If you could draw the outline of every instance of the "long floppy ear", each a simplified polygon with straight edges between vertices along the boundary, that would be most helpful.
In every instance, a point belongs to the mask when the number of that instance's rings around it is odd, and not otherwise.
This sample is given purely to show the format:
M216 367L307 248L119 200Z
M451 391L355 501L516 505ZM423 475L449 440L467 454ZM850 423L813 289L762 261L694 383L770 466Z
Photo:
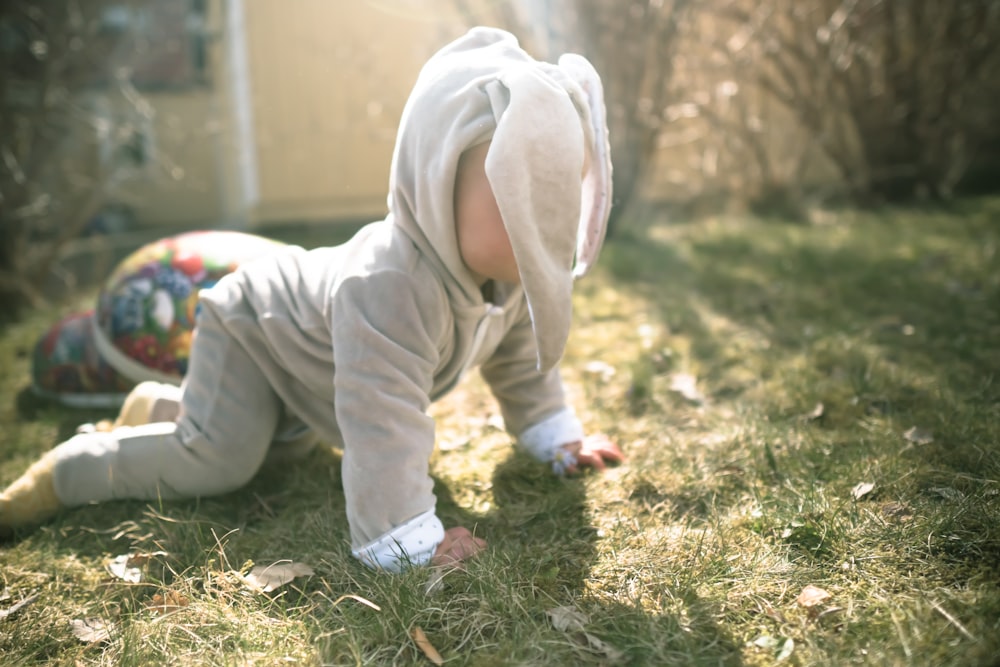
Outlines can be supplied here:
M587 59L575 54L565 54L559 58L558 65L584 92L589 113L591 143L588 147L589 163L583 179L581 200L581 215L577 239L576 260L573 275L579 277L587 273L597 258L605 237L612 203L612 167L602 82L597 72Z
M485 169L511 242L529 309L538 349L539 368L546 371L557 363L562 354L569 332L571 317L572 274L581 201L581 172L584 166L585 144L581 116L566 89L532 64L507 69L485 87L497 124L485 162Z

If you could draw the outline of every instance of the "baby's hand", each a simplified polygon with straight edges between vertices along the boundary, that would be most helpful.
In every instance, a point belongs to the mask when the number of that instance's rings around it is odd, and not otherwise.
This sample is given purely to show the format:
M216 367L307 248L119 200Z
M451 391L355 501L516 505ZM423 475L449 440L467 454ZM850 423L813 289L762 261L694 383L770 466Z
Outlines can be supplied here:
M485 540L476 537L467 529L463 527L454 527L446 530L444 539L438 546L430 563L435 566L448 565L453 565L470 558L482 551L488 546Z
M603 434L593 434L580 441L571 442L561 446L557 451L553 464L553 468L556 474L575 474L583 467L592 467L598 470L605 470L605 461L619 463L624 460L624 455L618 446Z

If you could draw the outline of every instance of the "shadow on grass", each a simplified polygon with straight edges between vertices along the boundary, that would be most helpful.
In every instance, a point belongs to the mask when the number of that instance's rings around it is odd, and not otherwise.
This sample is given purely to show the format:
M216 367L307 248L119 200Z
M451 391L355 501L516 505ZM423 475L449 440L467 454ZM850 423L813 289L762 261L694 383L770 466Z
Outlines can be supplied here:
M698 664L741 665L740 645L715 622L719 612L694 592L695 581L675 593L683 598L683 615L667 609L650 609L638 602L631 606L600 599L589 592L588 586L597 558L596 544L600 536L594 525L584 477L563 478L552 475L548 469L521 452L514 451L495 468L492 478L493 505L484 515L470 512L457 505L446 485L437 484L438 512L446 524L473 525L490 540L490 546L504 560L515 563L520 576L527 576L533 597L542 598L550 608L565 606L579 608L589 619L588 629L622 653L627 664L687 664L693 655L699 656ZM598 649L581 662L602 663L605 658ZM676 568L677 564L663 563L664 571ZM582 634L575 639L586 647L587 640ZM553 620L542 617L537 621L548 626Z

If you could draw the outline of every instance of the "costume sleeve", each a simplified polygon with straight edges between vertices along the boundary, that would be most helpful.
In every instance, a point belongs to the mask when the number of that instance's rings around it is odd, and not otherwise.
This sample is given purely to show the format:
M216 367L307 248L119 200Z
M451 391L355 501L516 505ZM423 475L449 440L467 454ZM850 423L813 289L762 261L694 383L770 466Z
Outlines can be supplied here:
M336 416L343 438L342 476L354 555L368 565L398 571L409 565L426 564L445 535L437 516L428 463L434 444L434 422L426 413L438 356L438 342L445 323L441 317L443 296L433 289L417 289L414 277L394 270L346 279L333 294L331 313L335 368L334 380Z
M480 366L480 372L498 401L508 432L515 436L519 445L537 459L544 462L553 462L557 474L562 471L557 455L561 445L583 439L583 427L570 406L566 405L561 377L557 366L544 373L537 370L537 354L530 320L526 308L524 314L506 336L492 357Z

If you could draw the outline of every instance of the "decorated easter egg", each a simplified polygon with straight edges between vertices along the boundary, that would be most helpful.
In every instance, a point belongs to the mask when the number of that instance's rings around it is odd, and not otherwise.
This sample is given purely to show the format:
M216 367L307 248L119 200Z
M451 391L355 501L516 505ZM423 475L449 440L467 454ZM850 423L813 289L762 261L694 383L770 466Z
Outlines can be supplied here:
M198 294L247 261L273 252L284 244L260 236L234 231L198 231L165 238L146 245L122 260L104 282L94 311L72 315L58 323L40 339L35 351L33 377L36 390L68 404L103 402L97 396L106 394L120 401L132 385L147 379L178 384L186 373L198 305Z
M38 394L75 407L106 407L118 405L134 383L111 367L99 354L94 341L93 310L71 313L53 325L36 343L32 359L32 379L34 391Z

